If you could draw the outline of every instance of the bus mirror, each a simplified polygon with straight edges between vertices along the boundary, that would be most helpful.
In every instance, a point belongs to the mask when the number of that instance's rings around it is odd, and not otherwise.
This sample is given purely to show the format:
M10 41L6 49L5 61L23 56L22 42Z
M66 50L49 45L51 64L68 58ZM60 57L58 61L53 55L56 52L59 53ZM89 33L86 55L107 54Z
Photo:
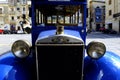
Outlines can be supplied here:
M32 17L32 9L33 8L29 7L29 17Z

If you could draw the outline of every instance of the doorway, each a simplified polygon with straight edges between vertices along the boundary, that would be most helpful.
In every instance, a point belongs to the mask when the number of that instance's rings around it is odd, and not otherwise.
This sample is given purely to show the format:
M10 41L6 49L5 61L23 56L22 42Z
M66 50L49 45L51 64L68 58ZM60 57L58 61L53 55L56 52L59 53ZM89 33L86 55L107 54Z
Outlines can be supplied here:
M99 31L100 27L100 24L96 24L96 31Z
M108 24L108 29L111 30L112 30L112 23Z

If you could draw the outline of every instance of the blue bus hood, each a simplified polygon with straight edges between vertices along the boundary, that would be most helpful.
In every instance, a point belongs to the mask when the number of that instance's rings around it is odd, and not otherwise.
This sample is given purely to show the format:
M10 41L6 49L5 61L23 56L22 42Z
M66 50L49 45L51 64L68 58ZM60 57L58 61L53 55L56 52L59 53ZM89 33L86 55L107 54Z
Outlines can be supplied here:
M33 80L32 77L33 76L32 71L34 74L33 69L34 71L34 67L32 66L33 64L30 58L28 59L30 60L22 60L24 61L16 59L12 53L13 52L8 52L0 56L0 80Z
M38 38L44 38L49 36L56 35L56 30L46 30L48 31L44 31L39 34ZM64 34L66 35L70 35L76 37L81 38L80 33L78 31L72 30L64 30Z
M91 58L87 57L85 58L84 63L84 79L87 80L120 80L120 57L116 55L115 54L115 53L110 52L106 52L106 53L103 57L98 60L92 60Z
M120 80L120 57L111 52L106 52L106 53L103 57L98 60L94 60L88 57L89 56L85 57L84 62L84 80ZM31 60L33 59L29 58L23 61L18 61L11 52L9 52L1 56L0 57L0 80L36 80L35 77L35 72L34 74L35 68L35 66L34 61L36 60Z

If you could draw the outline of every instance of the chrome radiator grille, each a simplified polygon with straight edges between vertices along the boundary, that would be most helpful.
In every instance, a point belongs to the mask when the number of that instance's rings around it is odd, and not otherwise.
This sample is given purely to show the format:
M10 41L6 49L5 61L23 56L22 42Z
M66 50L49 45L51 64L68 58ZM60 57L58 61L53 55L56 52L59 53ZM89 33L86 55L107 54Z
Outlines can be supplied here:
M84 49L84 45L78 44L49 44L51 45L47 44L41 44L36 46L36 52L37 52L36 56L37 70L37 74L38 80L66 80L72 79L73 80L82 80L83 68L83 59L84 55L83 53Z

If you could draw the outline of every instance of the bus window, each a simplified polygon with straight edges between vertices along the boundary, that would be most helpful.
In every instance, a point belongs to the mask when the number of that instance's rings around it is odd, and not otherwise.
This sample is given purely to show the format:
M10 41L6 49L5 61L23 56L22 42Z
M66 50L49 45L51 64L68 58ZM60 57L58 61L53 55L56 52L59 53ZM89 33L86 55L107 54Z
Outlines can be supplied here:
M51 24L52 22L51 23L52 19L51 16L49 17L47 17L47 24Z
M53 15L52 18L52 23L55 24L57 23L57 16Z
M64 17L61 15L59 15L58 20L62 25L64 22Z
M65 24L70 24L69 19L70 19L69 16L65 16Z

